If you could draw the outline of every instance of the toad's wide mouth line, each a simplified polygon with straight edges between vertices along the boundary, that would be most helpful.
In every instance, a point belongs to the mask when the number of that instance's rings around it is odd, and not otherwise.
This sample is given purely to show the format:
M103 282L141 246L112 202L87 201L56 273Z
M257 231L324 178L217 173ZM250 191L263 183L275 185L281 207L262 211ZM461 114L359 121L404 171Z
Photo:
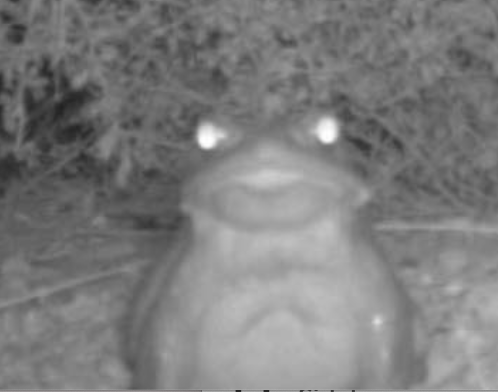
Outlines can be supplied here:
M341 166L334 166L301 160L296 161L282 160L261 160L256 161L235 163L229 161L224 164L220 163L208 172L200 173L185 184L187 189L197 189L201 188L208 192L212 188L225 186L231 184L240 184L257 189L275 189L300 182L321 187L360 187L362 182L353 173Z
M285 197L286 193L299 191L303 192L305 189L324 192L328 192L333 195L341 192L341 189L350 189L350 184L342 179L334 181L334 172L328 178L287 171L281 171L270 169L261 170L242 173L235 175L230 175L223 178L213 178L209 183L197 184L196 189L202 188L201 194L218 194L231 190L245 193L248 195L259 195L271 197Z
M254 170L245 174L242 173L240 176L232 179L234 184L239 184L258 189L275 188L283 187L303 181L304 176L287 170L281 170L269 168L258 170Z
M248 181L241 180L240 177L226 179L216 183L210 183L196 189L197 193L192 192L193 198L197 197L198 203L197 208L203 208L211 214L222 220L233 223L238 227L246 227L252 229L271 228L290 229L300 224L305 226L320 219L320 217L332 210L336 204L341 204L341 199L347 191L347 188L332 182L311 181L300 175L285 176L273 181L273 173L268 172L253 177ZM261 183L263 177L265 181L271 176L272 183L267 182ZM190 206L187 201L185 209ZM257 185L253 185L253 179Z
M257 206L263 210L269 207L273 208L279 206L282 208L302 207L313 202L318 203L317 206L324 202L332 200L338 197L344 190L336 184L316 181L311 181L301 176L290 176L285 178L271 179L271 181L260 182L261 177L253 181L253 178L237 178L232 181L229 179L212 186L210 190L206 189L204 194L209 196L214 203L215 199L223 203L240 203L255 207Z

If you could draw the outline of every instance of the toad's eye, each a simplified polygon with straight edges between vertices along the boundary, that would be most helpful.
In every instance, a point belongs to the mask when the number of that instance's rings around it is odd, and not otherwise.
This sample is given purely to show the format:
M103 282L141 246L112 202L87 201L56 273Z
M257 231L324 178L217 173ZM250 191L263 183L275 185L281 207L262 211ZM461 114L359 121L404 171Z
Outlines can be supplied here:
M200 123L197 129L196 134L196 142L200 149L208 151L217 149L224 146L228 141L230 134L227 129L212 122L205 121Z
M332 116L323 116L318 119L309 130L310 135L318 142L324 145L332 145L339 139L340 135L340 130L341 126L340 121L336 118Z

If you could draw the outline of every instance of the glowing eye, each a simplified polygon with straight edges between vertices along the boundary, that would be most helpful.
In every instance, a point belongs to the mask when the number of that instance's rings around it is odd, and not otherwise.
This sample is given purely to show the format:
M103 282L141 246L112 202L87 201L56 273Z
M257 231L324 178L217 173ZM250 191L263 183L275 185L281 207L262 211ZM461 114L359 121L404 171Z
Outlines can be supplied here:
M338 139L340 135L340 122L336 118L332 117L323 117L317 122L312 130L312 134L322 143L328 145L335 143Z
M211 150L216 148L227 138L227 134L226 130L210 122L204 122L199 125L196 134L196 139L197 143L201 149L206 150Z

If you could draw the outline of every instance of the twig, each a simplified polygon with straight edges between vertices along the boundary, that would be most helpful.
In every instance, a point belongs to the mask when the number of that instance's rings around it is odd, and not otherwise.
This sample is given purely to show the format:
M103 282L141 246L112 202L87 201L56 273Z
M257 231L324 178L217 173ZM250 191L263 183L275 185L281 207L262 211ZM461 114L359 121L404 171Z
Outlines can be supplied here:
M45 287L23 296L0 302L0 311L36 300L43 299L60 293L67 290L73 289L79 286L90 284L101 280L115 277L124 273L129 273L140 264L137 262L132 262L120 267L80 278L71 279L51 287Z

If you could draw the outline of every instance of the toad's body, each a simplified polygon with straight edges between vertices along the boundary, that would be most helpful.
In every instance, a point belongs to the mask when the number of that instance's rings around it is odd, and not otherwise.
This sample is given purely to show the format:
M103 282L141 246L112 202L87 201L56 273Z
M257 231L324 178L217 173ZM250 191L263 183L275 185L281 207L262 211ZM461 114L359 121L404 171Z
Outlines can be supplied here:
M315 113L290 121L277 121L259 125L253 123L205 122L199 128L198 139L208 149L201 159L201 168L184 184L181 208L190 220L166 258L157 263L143 285L136 304L131 331L131 354L134 364L134 387L169 389L285 389L316 388L320 389L405 388L415 381L421 373L421 360L415 341L413 305L369 234L370 230L359 211L369 198L369 189L342 164L334 150L336 119L326 114Z

